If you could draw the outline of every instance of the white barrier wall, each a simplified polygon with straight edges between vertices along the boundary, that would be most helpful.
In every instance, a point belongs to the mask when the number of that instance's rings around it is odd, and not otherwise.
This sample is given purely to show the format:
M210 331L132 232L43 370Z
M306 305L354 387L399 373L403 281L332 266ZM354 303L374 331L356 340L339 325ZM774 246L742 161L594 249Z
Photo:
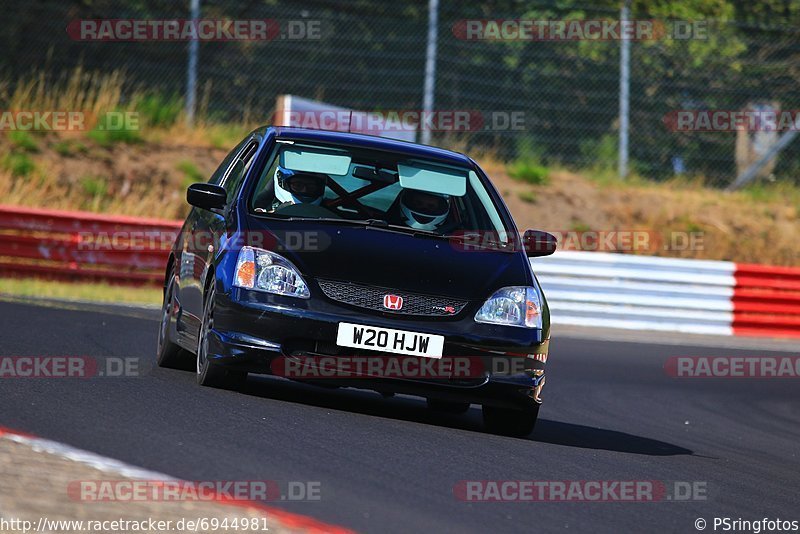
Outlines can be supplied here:
M671 331L705 334L732 335L735 264L731 262L690 260L591 252L557 251L553 256L530 259L533 269L544 291L549 304L553 323L598 327Z
M318 101L308 99L293 95L287 94L278 96L276 102L276 111L273 123L277 126L286 126L359 133L374 135L411 142L415 142L417 125L405 125L400 120L385 116L379 112L368 112L349 109ZM373 126L371 119L379 121Z

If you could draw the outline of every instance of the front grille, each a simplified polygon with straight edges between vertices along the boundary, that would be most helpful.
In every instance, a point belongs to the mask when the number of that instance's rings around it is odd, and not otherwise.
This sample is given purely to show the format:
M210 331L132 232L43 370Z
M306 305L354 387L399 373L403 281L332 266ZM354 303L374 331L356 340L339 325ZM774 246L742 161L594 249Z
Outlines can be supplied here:
M389 313L406 315L447 317L456 315L466 306L467 301L459 300L448 297L434 296L412 293L386 288L344 282L318 279L318 282L324 294L330 299L362 308ZM384 307L384 296L388 294L399 296L403 298L403 307L399 310L390 310Z

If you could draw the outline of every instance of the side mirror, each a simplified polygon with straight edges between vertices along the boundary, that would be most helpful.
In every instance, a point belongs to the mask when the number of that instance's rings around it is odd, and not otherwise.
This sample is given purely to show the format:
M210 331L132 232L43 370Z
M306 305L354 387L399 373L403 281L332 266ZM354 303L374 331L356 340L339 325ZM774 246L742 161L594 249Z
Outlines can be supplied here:
M187 190L187 202L193 206L200 208L209 210L218 209L223 209L227 202L227 195L224 188L217 185L205 183L196 183L189 186Z
M523 235L523 246L528 257L538 257L551 255L556 251L557 245L557 238L550 233L538 230L526 230Z

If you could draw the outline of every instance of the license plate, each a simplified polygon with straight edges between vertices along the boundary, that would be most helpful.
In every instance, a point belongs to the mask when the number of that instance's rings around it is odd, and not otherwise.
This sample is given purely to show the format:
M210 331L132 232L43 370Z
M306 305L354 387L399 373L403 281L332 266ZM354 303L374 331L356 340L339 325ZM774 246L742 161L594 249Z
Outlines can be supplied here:
M339 323L337 338L337 346L367 349L400 354L441 359L443 352L444 336L421 333L347 323Z

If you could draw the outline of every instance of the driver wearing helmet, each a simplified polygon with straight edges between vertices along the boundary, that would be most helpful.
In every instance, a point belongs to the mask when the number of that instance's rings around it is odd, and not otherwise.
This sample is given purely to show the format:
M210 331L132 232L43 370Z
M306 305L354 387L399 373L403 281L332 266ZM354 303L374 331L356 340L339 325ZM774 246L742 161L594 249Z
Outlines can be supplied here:
M403 222L408 226L415 229L430 231L434 231L444 224L450 214L450 196L411 189L403 189L400 195L400 204Z
M287 205L302 204L308 204L316 206L320 206L324 195L327 179L326 175L318 173L293 171L279 166L276 170L274 178L274 192L277 205L273 206L273 210Z

